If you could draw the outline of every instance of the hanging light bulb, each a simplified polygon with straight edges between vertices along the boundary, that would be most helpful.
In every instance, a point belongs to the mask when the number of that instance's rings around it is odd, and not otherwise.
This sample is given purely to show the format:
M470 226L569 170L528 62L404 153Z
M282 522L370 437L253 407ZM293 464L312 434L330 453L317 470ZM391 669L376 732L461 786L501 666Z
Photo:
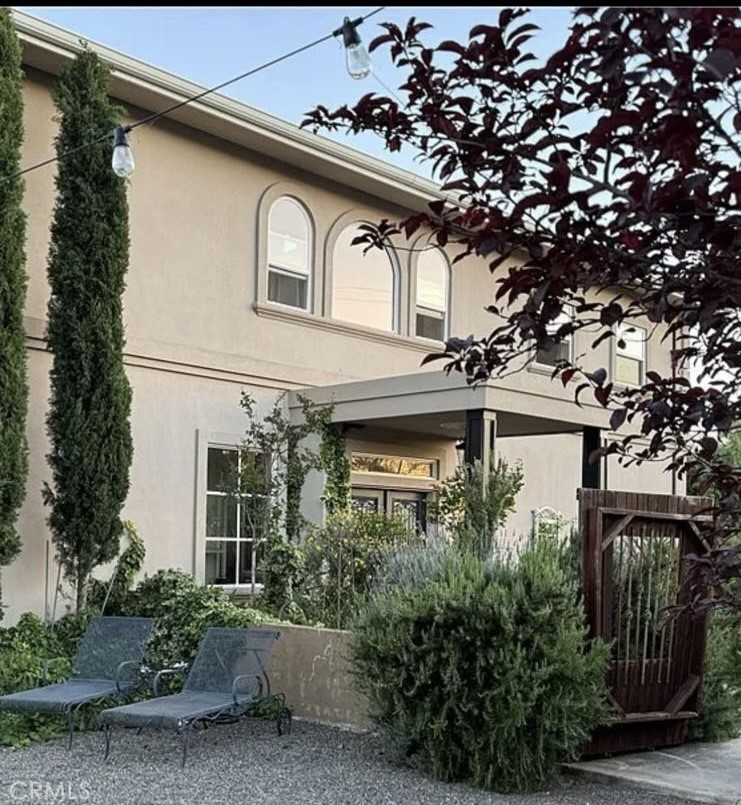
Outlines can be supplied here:
M129 144L128 137L129 128L119 125L114 132L114 145L112 159L112 168L115 174L121 177L128 177L133 173L135 166L135 162L132 150Z
M357 31L357 26L363 22L362 17L353 21L345 17L341 28L336 31L335 35L342 34L346 53L346 63L348 72L354 79L361 79L366 77L372 72L372 64L367 50L363 44Z

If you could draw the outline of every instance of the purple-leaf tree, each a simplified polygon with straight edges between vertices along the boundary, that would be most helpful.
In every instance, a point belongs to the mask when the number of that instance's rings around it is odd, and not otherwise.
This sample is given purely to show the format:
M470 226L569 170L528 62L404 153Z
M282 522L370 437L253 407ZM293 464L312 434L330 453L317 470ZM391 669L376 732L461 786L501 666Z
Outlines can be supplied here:
M593 346L627 331L620 326L639 323L662 337L673 355L670 377L649 370L641 386L614 386L604 368L585 365L588 360L560 361L553 374L565 384L574 379L577 395L589 393L610 412L614 431L627 424L629 434L600 449L627 464L666 457L680 477L700 461L703 488L719 491L715 548L692 565L695 590L708 590L696 606L725 605L740 610L741 551L723 542L739 521L741 472L717 456L719 440L741 422L740 373L741 365L741 37L739 8L578 8L563 46L542 64L527 49L537 29L523 9L503 9L496 24L474 26L467 42L441 41L436 47L420 39L431 26L412 18L404 29L387 22L369 49L385 49L404 78L397 98L368 93L352 107L312 109L303 124L315 130L375 131L392 151L411 145L427 161L447 198L401 221L370 227L362 239L369 248L391 235L428 231L434 244L457 247L456 261L477 255L497 274L489 310L494 316L492 331L477 338L450 338L441 352L425 360L445 360L445 370L463 372L470 383L500 376L533 355L533 345L550 347L582 328L594 333ZM575 313L572 320L553 327L567 306ZM690 362L698 369L695 383L688 378Z

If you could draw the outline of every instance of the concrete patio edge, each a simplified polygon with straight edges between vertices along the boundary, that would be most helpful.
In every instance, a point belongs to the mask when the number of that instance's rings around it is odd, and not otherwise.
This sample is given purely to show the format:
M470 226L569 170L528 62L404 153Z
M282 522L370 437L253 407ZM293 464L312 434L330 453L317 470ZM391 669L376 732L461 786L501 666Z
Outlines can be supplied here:
M579 763L563 764L564 772L576 775L590 781L618 786L630 786L668 796L675 796L698 803L711 803L711 805L741 805L741 791L738 796L721 793L694 791L688 791L684 783L650 779L643 774L623 771L588 768Z
M580 775L599 782L628 785L663 795L675 795L694 802L716 805L741 805L741 738L719 743L690 742L678 746L643 752L629 753L565 764L564 771Z

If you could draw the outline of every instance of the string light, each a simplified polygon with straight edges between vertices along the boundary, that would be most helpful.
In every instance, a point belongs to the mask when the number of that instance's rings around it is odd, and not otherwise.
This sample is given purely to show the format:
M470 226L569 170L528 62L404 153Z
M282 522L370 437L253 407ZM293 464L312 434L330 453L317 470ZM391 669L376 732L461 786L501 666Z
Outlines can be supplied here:
M115 174L121 177L128 177L133 173L135 166L135 160L128 139L128 128L119 125L114 132L114 145L112 157L112 168Z
M352 21L345 16L342 27L333 32L335 36L342 35L346 53L346 63L348 72L353 79L362 79L370 75L373 67L367 50L363 44L356 28L364 21L362 17Z
M345 45L348 70L353 77L360 78L370 73L371 69L369 56L358 35L356 29L361 23L382 11L387 7L378 7L364 16L351 21L346 16L343 26L324 36L224 82L174 104L159 112L155 113L127 126L118 126L113 133L113 143L112 168L117 175L124 177L131 175L134 169L135 161L128 139L129 132L142 125L153 122L157 119L217 91L319 45L342 34ZM61 160L111 137L111 133L106 133L84 144L25 168L0 179L0 184L11 180L37 169ZM355 73L350 69L351 59ZM361 76L362 69L367 70Z

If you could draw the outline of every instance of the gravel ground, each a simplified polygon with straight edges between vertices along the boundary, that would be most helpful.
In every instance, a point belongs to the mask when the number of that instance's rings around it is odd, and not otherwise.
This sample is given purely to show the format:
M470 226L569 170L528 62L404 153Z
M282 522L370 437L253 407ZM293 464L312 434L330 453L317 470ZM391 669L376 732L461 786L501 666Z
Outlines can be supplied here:
M353 733L294 720L292 734L278 738L272 723L246 719L237 725L218 725L193 735L186 770L180 770L180 740L172 733L148 731L137 736L134 730L117 730L113 735L111 759L104 764L102 733L77 734L72 750L68 752L62 738L22 750L0 749L0 803L89 803L93 805L202 805L241 805L249 802L258 805L428 805L652 805L686 805L686 801L621 787L588 783L571 777L546 790L529 796L507 796L488 793L460 784L447 784L427 779L415 771L389 763L377 736Z

